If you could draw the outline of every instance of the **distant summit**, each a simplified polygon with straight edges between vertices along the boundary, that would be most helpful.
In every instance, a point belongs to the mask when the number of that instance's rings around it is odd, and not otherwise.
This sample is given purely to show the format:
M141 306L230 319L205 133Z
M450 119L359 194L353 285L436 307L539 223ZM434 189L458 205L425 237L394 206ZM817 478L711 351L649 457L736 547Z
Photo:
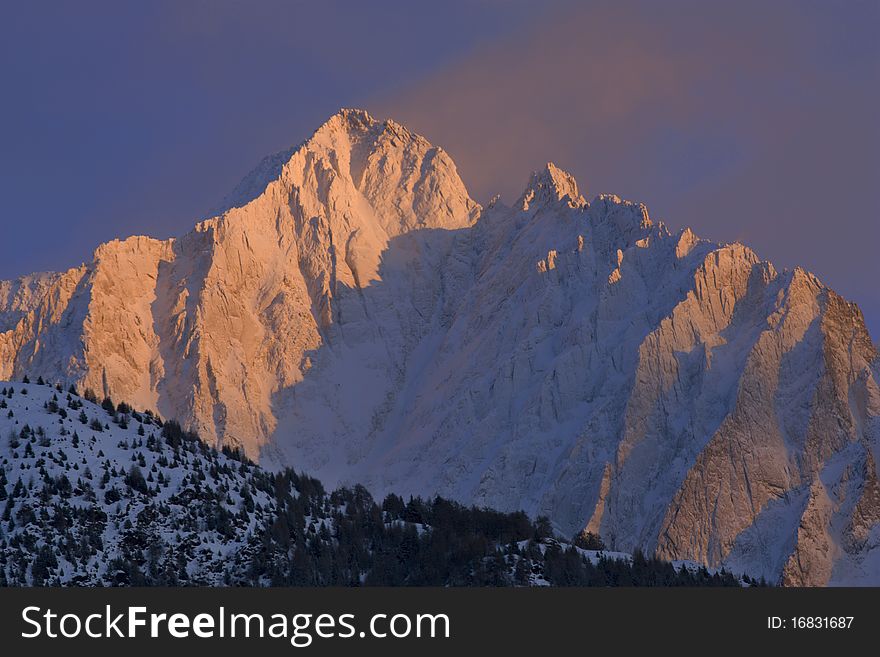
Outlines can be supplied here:
M548 163L542 170L533 172L527 186L516 205L520 210L527 211L534 205L544 203L554 203L565 200L569 207L577 208L585 206L586 202L579 193L577 183L572 175L557 167L552 163Z

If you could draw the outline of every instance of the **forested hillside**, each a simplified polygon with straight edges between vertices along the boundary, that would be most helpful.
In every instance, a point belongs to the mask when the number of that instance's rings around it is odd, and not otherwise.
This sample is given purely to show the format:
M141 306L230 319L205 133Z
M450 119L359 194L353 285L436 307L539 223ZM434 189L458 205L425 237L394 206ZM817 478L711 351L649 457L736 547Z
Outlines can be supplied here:
M3 438L0 450L0 585L103 585L356 586L360 585L509 586L549 585L612 586L733 586L751 582L688 564L674 564L636 554L609 553L598 536L584 533L570 543L555 536L548 519L465 506L442 498L405 500L393 494L378 502L361 486L327 491L318 480L291 470L269 473L234 450L217 451L175 422L105 399L99 405L94 393L26 380L0 384L0 423Z

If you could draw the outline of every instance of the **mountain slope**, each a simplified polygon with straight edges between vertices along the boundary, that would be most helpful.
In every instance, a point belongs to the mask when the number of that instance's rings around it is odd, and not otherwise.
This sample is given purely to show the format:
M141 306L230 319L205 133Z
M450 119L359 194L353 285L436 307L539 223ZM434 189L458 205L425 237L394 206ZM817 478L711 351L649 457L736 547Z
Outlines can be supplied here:
M44 384L0 382L0 494L0 586L254 585L458 585L736 586L753 583L724 572L711 572L692 563L676 563L605 551L594 536L578 547L555 539L544 522L533 523L521 512L509 514L460 506L440 498L427 501L390 496L379 506L363 487L326 492L317 480L291 472L269 473L228 449L219 453L172 422L106 400L99 406L71 390Z
M877 469L878 358L859 311L802 269L780 273L744 246L715 244L651 221L645 207L604 194L587 203L571 176L551 164L535 174L512 208L496 201L483 210L470 199L447 154L393 122L377 122L364 112L347 110L331 118L307 143L266 159L224 202L224 212L168 243L137 237L99 247L93 262L60 275L39 275L0 285L0 376L55 375L182 419L209 439L240 446L272 465L294 464L329 483L363 483L376 493L436 494L502 509L548 515L566 536L587 527L626 552L641 548L668 558L731 566L792 584L880 582Z

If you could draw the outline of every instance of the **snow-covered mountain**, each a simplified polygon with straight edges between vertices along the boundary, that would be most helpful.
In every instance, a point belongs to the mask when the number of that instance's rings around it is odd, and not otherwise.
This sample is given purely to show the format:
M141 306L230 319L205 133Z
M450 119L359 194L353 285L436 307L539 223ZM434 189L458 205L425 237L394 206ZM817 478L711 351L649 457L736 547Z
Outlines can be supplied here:
M652 221L645 206L604 194L587 203L571 176L551 164L533 175L520 198L510 208L497 200L484 209L471 200L448 154L393 121L379 122L359 110L343 110L300 146L265 159L223 203L222 212L175 241L136 237L99 246L92 262L61 274L39 274L0 284L0 379L43 374L179 419L209 439L240 447L269 465L293 465L329 483L363 483L375 493L438 494L501 509L548 515L565 535L587 528L625 552L640 547L664 557L731 567L791 584L880 583L880 486L877 479L880 362L858 309L803 270L779 272L743 245L710 242Z

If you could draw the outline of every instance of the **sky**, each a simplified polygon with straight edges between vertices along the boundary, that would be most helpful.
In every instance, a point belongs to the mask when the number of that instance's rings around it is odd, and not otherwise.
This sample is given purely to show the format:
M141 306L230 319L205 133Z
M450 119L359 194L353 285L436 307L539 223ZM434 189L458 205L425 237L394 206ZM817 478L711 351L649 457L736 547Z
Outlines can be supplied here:
M379 118L394 118L450 152L473 196L482 203L498 193L508 202L515 200L532 171L551 161L575 175L586 197L608 192L646 203L653 217L676 229L689 225L701 236L720 241L742 241L781 268L802 265L863 309L875 338L880 338L880 121L880 1L604 2L481 0L338 2L186 0L125 3L84 0L77 2L2 3L0 15L0 279L78 265L100 242L137 233L165 237L186 233L265 155L300 142L340 107L363 107Z

